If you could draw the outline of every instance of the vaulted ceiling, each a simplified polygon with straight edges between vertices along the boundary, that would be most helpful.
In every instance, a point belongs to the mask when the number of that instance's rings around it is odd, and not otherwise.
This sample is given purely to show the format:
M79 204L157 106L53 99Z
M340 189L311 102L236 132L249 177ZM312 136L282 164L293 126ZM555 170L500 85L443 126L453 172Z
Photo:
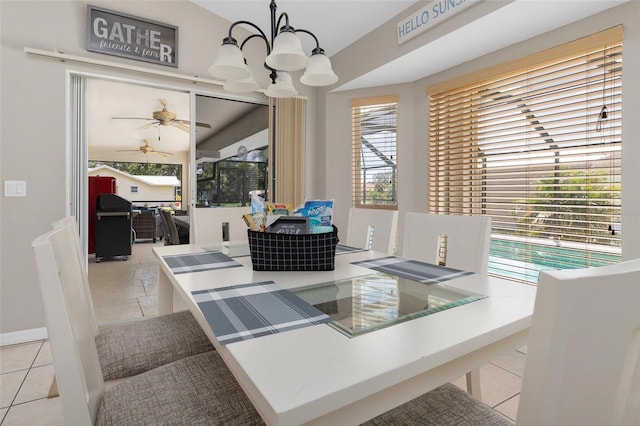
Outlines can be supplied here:
M505 5L493 13L483 17L412 52L350 81L341 81L339 89L349 89L414 81L517 42L551 30L618 5L629 0L565 0L559 1L537 0L503 1ZM152 122L153 112L162 110L161 100L166 100L168 109L180 119L189 120L189 96L185 93L96 79L89 82L89 135L90 155L92 149L135 150L147 139L152 140L155 149L172 152L187 152L189 145L189 134L176 126L144 126ZM278 0L278 12L287 12L292 24L312 31L317 35L323 48L331 56L414 4L417 0L379 0L366 2L366 12L363 0ZM269 31L269 0L191 0L231 22L238 20L249 20ZM197 121L207 123L212 128L196 127L196 136L198 143L219 132L241 117L251 105L235 104L220 104L220 100L212 99L198 107ZM463 48L470 38L474 38L474 49ZM310 50L308 37L301 37L306 50ZM140 158L143 154L131 152L132 158ZM140 119L113 119L113 117L132 117ZM459 46L453 50L443 46Z
M148 161L144 154L137 149L149 140L154 150L173 153L189 151L189 130L178 121L173 125L159 125L157 120L153 119L154 112L162 112L164 102L168 111L174 114L177 120L189 120L189 97L188 93L113 81L90 78L88 82L88 134L90 159L99 160L109 160L105 156L113 152L125 150L130 151L119 155L118 159L133 161ZM231 141L241 140L260 130L247 124L245 117L260 114L263 125L267 124L265 106L210 97L198 96L196 102L196 122L207 126L196 125L196 145L210 151L219 150ZM262 107L263 111L257 112L257 107Z

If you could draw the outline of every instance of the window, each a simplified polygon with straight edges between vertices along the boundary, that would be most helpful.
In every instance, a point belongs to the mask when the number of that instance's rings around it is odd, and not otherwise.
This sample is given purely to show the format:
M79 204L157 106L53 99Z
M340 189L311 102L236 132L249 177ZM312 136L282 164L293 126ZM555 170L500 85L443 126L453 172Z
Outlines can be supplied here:
M622 28L618 27L485 72L461 81L427 89L430 100L429 125L429 212L448 214L489 215L492 219L492 235L489 268L490 273L526 282L537 282L540 270L578 268L612 263L620 261L621 167Z
M130 188L130 192L133 193L138 193L138 186L131 186Z
M216 162L201 162L197 164L196 172L197 178L197 194L196 207L230 207L250 205L250 194L255 192L263 197L267 183L267 148L254 150L242 155L238 155Z
M353 178L353 205L359 207L397 209L397 165L396 160L397 138L397 112L398 96L386 96L382 97L352 100Z

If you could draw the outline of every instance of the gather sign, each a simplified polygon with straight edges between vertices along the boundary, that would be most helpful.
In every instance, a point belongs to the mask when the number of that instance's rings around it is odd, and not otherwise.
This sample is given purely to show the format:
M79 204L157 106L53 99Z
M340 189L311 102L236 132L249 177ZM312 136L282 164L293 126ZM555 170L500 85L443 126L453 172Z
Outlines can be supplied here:
M121 13L106 9L88 5L87 46L88 51L96 52L134 59L173 67L177 67L178 27Z

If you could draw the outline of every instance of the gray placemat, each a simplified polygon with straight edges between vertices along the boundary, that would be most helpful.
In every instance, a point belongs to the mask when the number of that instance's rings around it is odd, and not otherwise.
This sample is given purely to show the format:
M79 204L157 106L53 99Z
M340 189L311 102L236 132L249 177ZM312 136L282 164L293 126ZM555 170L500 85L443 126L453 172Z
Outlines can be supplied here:
M330 317L289 291L282 288L272 281L260 282L192 292L194 299L211 327L219 342L225 344L254 338L323 323L331 322Z
M178 255L171 255L163 256L163 258L174 274L179 274L226 268L243 266L241 264L219 251L207 251L207 252Z
M451 268L403 258L395 256L390 256L381 258L369 260L352 262L352 264L357 265L381 272L406 278L425 283L437 283L472 274L472 272L463 271Z
M369 251L363 248L361 248L353 247L339 244L337 245L336 246L336 255L352 253L367 251Z

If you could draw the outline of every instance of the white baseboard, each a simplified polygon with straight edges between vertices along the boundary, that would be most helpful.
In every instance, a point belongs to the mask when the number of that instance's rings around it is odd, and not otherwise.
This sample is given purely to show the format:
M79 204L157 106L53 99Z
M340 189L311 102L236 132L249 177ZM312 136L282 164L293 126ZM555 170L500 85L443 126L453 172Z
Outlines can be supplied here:
M0 347L5 346L47 339L48 337L47 331L46 327L38 328L13 332L0 333Z

